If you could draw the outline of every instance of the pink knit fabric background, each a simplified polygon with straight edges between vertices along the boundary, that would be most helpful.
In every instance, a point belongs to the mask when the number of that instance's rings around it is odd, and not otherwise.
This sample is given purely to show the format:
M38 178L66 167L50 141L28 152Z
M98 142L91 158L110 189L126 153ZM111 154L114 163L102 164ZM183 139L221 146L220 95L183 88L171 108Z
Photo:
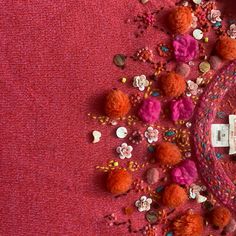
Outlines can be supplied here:
M132 76L137 73L151 72L149 67L138 66L129 60L129 70L123 71L113 65L112 60L113 56L118 53L133 54L135 50L147 45L154 46L160 37L165 36L157 34L153 31L147 32L148 37L135 38L133 33L137 26L125 24L125 19L131 18L136 14L144 11L145 7L136 0L111 0L107 1L97 0L30 0L26 1L18 0L9 1L0 0L0 117L0 148L1 152L0 167L0 235L5 236L52 235L85 236L128 235L126 227L107 228L103 222L104 215L114 212L121 216L121 207L131 203L127 198L114 199L104 189L104 178L95 171L95 166L103 163L114 154L111 147L116 147L121 143L112 135L114 130L105 128L90 120L87 116L88 112L102 112L102 96L109 89L116 86L126 90L118 81L120 76ZM90 132L99 129L102 133L101 143L91 144ZM151 0L147 8L159 7L164 2L155 0ZM136 213L132 216L137 224L145 222L142 216ZM173 6L176 1L166 0L165 7ZM142 155L143 150L138 150L134 151Z

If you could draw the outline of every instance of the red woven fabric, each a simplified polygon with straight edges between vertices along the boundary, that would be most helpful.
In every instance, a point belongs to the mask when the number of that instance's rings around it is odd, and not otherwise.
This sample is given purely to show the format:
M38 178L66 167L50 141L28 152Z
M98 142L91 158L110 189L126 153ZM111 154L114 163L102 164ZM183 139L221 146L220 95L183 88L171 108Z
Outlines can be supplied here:
M125 73L112 64L112 57L117 53L124 53L132 55L135 49L148 45L154 46L162 35L157 35L153 32L149 32L149 37L134 39L133 33L136 26L125 24L125 20L137 13L145 9L137 0L114 0L106 1L98 0L94 1L82 0L43 0L14 1L0 0L0 79L1 83L0 94L0 129L1 133L0 142L1 157L0 172L0 236L57 235L96 236L117 235L127 235L127 229L122 226L108 229L102 222L104 215L115 211L120 215L121 207L133 202L123 198L115 200L104 190L104 178L95 172L94 166L105 162L108 156L113 156L111 147L121 144L111 134L111 130L100 126L99 130L103 133L100 144L91 144L90 135L91 130L97 129L97 125L87 118L87 113L91 111L97 112L102 110L102 95L110 88L119 85L125 92L126 88L117 81L120 76L130 76L139 72L141 68L143 73L151 71L146 67L138 67L130 60L129 69ZM162 1L151 1L147 8L153 8L161 5ZM137 222L144 221L143 217L135 213L132 217L137 217ZM173 6L175 1L165 0L165 6ZM120 206L114 208L113 203Z

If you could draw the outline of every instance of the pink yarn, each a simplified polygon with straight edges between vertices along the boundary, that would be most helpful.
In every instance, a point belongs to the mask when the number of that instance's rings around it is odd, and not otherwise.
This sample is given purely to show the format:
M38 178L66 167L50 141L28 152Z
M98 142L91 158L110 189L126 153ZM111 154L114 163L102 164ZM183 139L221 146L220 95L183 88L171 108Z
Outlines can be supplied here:
M194 105L191 99L187 97L180 98L182 99L172 101L170 107L171 105L171 112L172 120L175 121L180 120L178 119L184 120L188 120L192 116L194 108Z
M189 185L196 181L196 180L198 177L197 169L195 164L194 161L190 160L186 160L182 162L181 162L180 166L175 167L172 171L171 174L173 181L181 185Z
M149 123L153 123L159 119L161 108L161 104L157 99L153 98L149 98L145 100L144 100L140 108L139 113L138 113L140 118L145 122Z
M197 55L199 50L198 42L192 36L188 35L183 35L185 36L177 36L176 38L173 42L174 51L175 57L177 61L186 62L188 62L196 58Z

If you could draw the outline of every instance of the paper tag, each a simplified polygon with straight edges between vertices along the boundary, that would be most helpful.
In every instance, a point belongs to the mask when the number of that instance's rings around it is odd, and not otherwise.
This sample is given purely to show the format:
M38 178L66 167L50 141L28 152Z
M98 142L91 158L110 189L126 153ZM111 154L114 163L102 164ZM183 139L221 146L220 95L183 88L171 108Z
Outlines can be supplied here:
M211 127L211 138L212 146L215 147L228 147L229 145L229 124L212 124Z
M229 131L229 145L230 147L229 154L236 154L236 115L229 115L229 128L230 126Z

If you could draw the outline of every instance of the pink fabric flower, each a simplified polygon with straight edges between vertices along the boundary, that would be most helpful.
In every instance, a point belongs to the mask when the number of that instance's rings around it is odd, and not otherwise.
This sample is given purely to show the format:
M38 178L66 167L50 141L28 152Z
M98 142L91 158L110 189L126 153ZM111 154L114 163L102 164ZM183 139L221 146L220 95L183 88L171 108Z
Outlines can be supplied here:
M172 101L171 106L171 113L172 119L173 121L182 120L187 120L191 118L194 109L194 105L191 99L187 97L180 98L182 99Z
M159 118L161 109L161 105L159 101L157 99L153 98L149 98L145 100L144 100L142 104L138 113L140 118L145 122L149 123L153 123L157 121Z
M195 164L194 161L190 160L184 160L181 164L173 169L171 173L172 178L174 182L179 184L182 185L189 185L196 181L196 180L198 177L197 169Z
M183 35L185 36L177 36L176 38L173 42L174 51L175 57L177 61L186 62L188 62L196 58L197 55L199 50L198 42L192 36L188 35Z

